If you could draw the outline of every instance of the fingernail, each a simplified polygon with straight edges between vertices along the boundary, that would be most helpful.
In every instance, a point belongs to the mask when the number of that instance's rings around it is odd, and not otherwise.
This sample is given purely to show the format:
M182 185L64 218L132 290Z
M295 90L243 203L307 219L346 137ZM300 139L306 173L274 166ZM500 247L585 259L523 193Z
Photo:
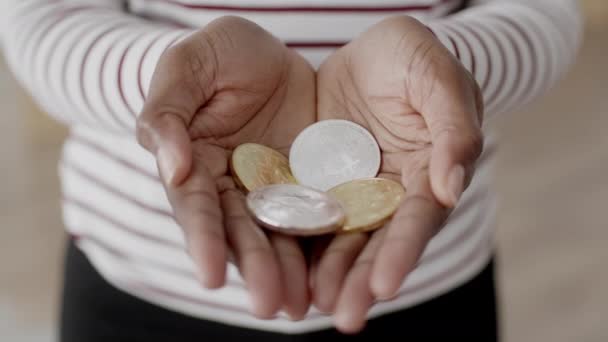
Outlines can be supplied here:
M394 292L387 294L388 293L383 293L380 295L376 296L376 299L379 301L390 301L396 298L397 297L397 293L395 292Z
M305 317L306 313L299 312L295 311L291 308L287 307L284 307L283 309L287 314L289 319L292 321L297 322L295 321L300 321Z
M275 312L271 312L271 311L267 304L263 299L256 295L251 294L251 300L254 314L257 318L266 320L267 319L271 319L275 314Z
M161 175L165 184L172 184L173 178L174 180L176 166L175 165L176 162L174 156L166 149L160 148L157 154L157 160L159 167Z
M342 327L346 327L350 325L352 319L351 315L348 311L342 310L338 310L335 314L335 321L336 325Z
M387 301L393 299L396 295L396 293L389 288L388 289L387 285L381 284L383 285L377 285L372 287L372 294L373 292L375 298L381 301Z
M190 246L187 246L187 250L188 254L192 261L196 269L195 275L198 282L202 287L208 288L209 284L209 280L207 275L206 273L201 266L202 264L200 259L196 253L192 250Z
M318 311L324 314L330 314L333 312L331 303L330 305L329 303L330 301L318 296L316 296L313 300L314 304Z
M456 205L459 199L462 194L464 185L465 170L462 165L456 165L451 171L448 177L448 187L451 194L451 198L453 205Z
M357 322L355 317L348 311L343 310L336 313L335 320L335 324L342 333L351 335L359 332L362 328L362 322Z
M387 293L389 293L391 289L388 289L387 284L382 277L380 277L372 275L370 286L372 293L374 297L380 300L382 300L387 297Z

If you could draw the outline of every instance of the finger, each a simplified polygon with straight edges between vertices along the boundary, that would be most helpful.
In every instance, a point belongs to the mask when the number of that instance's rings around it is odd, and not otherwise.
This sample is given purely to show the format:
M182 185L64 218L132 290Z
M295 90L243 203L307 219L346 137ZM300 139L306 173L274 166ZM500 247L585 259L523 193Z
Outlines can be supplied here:
M417 96L413 96L415 106L424 118L431 135L433 146L430 163L431 184L433 191L442 204L448 207L454 207L470 179L474 164L481 153L483 145L483 137L481 129L481 122L483 115L483 108L480 88L471 76L449 52L437 44L431 53L434 57L418 64L425 67L426 72L414 73Z
M308 310L310 301L309 299L307 267L305 257L296 239L280 234L270 234L270 241L276 253L281 270L282 280L282 287L284 290L284 308L287 314L294 320L301 320Z
M310 240L306 239L304 240L305 246L309 246L308 250L309 258L309 292L314 293L316 275L320 261L324 252L330 244L332 240L333 236L327 235L323 235L325 236L316 237ZM310 244L305 244L308 242Z
M383 228L374 233L353 265L348 274L341 289L338 299L335 312L335 322L336 328L344 333L355 334L364 328L366 321L368 312L374 302L374 297L369 285L373 262L376 254L384 238L385 229Z
M143 118L138 123L138 139L141 145L156 156L156 160L160 175L165 186L174 186L179 185L190 171L192 166L192 148L190 138L186 127L181 119L177 116L169 113L165 113L152 119Z
M189 254L198 268L197 274L202 285L209 288L216 288L221 286L225 283L226 260L226 243L223 226L223 217L220 205L220 201L213 175L200 157L195 157L192 164L192 173L180 186L167 186L168 198L174 210L175 219L184 232ZM208 161L213 162L216 157L210 150Z
M412 271L430 239L434 236L447 216L447 210L435 199L430 187L427 172L423 170L417 174L411 182L403 201L388 225L386 236L376 256L373 266L370 285L375 297L382 299L387 299L393 297L403 282L407 274Z
M258 227L247 213L244 202L244 196L236 190L227 190L222 195L222 203L225 213L225 227L228 240L234 254L238 268L247 286L253 306L253 313L260 318L271 318L281 307L283 296L280 267L273 249L264 232Z
M321 257L320 261L315 274L310 276L315 276L315 287L313 293L313 302L318 309L323 312L333 312L337 299L339 293L347 274L355 260L368 241L367 235L362 233L353 233L349 234L337 235L332 241Z
M429 167L431 185L433 192L443 205L451 208L455 207L462 194L471 180L476 160L481 153L482 147L481 133L474 133L473 135L461 134L462 130L446 127L443 131L434 138Z

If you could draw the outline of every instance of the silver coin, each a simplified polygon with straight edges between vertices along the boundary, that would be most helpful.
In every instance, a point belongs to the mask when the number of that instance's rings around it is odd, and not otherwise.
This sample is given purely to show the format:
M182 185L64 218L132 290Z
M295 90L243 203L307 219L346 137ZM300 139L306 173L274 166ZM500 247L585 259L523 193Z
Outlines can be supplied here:
M381 162L381 155L379 147L373 135L363 127L353 122L345 120L326 120L315 123L303 130L296 138L291 147L289 158L290 166L293 175L300 184L324 191L346 182L358 179L375 177L379 170Z
M289 235L310 236L334 232L341 227L345 220L345 213L340 203L328 194L303 186L295 184L274 184L261 187L249 193L246 198L247 208L257 223L271 230L278 231Z

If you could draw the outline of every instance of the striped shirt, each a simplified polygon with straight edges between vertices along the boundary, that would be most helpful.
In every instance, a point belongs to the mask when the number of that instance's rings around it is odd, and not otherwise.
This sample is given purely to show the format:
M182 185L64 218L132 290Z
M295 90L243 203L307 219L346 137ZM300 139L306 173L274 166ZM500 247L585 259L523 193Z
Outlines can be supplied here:
M144 102L156 62L167 48L220 15L237 15L256 22L307 58L315 68L332 52L386 16L410 15L424 22L475 77L484 93L486 144L471 185L439 234L431 240L416 268L402 285L395 299L373 305L369 318L405 308L446 292L473 277L492 256L496 201L491 188L492 160L497 142L486 125L539 97L560 79L574 59L582 38L581 12L574 0L3 0L0 5L0 37L6 59L20 83L46 112L70 128L58 170L62 181L64 225L108 282L133 295L166 308L197 317L235 325L283 332L296 333L332 326L332 319L312 308L303 321L291 322L284 313L271 320L259 320L249 313L250 304L244 284L234 265L229 266L227 285L220 290L206 290L197 283L194 265L185 252L184 238L172 215L171 208L159 179L155 158L135 142L135 122Z

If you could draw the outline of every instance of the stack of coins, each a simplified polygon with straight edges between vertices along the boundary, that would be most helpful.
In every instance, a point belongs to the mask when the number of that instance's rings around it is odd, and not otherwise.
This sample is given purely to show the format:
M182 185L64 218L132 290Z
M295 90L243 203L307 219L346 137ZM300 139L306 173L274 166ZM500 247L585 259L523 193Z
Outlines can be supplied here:
M279 152L263 145L249 143L238 146L232 154L230 167L236 182L247 195L246 202L249 212L257 223L268 229L292 235L306 236L326 234L370 231L380 228L391 218L404 196L405 190L400 183L384 178L377 177L381 162L381 152L376 140L364 127L347 120L326 120L315 123L303 130L296 138L290 150L288 158Z

